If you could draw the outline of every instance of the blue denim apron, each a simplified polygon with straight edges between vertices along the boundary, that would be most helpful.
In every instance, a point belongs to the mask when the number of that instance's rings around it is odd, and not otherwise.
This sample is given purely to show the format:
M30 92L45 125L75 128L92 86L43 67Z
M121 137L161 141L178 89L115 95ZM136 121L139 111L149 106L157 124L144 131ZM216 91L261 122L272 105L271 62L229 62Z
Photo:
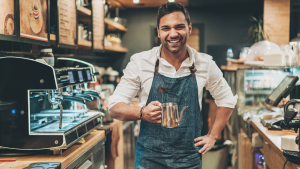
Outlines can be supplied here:
M194 64L190 67L191 75L178 78L169 78L158 73L159 64L159 60L157 60L151 90L146 105L153 101L158 101L161 103L174 102L178 104L178 111L180 112L185 105L189 107L184 111L182 119L179 126L175 128L165 128L160 125L162 124L152 123L141 120L140 133L137 141L136 150L136 154L135 169L201 169L202 167L201 154L198 153L201 147L194 147L194 138L201 136L201 132L203 121L199 103L198 88L195 73L191 70L194 69Z

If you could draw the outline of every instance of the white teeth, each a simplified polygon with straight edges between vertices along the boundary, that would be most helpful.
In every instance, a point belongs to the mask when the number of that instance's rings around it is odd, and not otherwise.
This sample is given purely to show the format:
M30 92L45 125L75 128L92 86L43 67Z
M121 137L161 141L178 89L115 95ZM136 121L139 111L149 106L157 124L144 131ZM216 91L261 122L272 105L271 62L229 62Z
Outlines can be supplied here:
M176 43L180 41L178 41L169 41L172 43Z

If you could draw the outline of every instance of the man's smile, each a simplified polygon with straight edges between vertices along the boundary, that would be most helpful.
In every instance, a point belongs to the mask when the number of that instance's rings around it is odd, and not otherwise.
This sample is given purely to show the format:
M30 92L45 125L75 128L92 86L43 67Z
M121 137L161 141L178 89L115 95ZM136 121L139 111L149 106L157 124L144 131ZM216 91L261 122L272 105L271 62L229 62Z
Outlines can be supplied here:
M174 40L166 40L166 43L167 41L170 45L171 43L171 46L176 46L180 45L180 44L182 40L182 38Z

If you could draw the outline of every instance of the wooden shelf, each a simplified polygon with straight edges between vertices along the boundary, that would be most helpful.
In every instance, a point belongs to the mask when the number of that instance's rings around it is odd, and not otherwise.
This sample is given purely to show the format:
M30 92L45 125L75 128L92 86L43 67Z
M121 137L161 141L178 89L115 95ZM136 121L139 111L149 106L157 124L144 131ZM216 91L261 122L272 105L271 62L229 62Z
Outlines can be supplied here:
M54 34L50 34L50 41L55 41L56 39L56 35Z
M91 16L91 10L81 6L77 6L78 14L80 16Z
M124 5L117 0L107 0L107 2L110 6L110 8L115 9L117 7L123 10L125 10L126 9Z
M123 47L116 47L106 46L104 47L106 52L120 52L124 53L128 52L128 49Z
M91 49L92 45L92 42L91 41L79 40L78 39L78 44L79 48L87 48ZM56 39L56 35L54 34L50 34L50 41L53 41L51 42L55 43ZM54 45L56 44L52 44Z
M87 48L91 49L92 45L92 42L91 41L79 40L78 39L78 44L79 48Z
M118 23L113 21L113 20L106 18L104 18L105 25L106 23L108 26L108 30L111 31L118 31L116 30L123 31L127 31L127 28L124 28L126 27Z

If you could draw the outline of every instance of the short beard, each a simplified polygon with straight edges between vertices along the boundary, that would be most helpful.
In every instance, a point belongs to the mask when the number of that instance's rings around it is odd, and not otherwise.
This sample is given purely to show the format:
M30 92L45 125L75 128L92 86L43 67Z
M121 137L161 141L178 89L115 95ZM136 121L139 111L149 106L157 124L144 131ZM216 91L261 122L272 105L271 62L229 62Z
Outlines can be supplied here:
M176 54L183 49L184 45L186 44L187 38L183 39L185 40L181 39L184 41L181 42L179 47L178 50L172 50L169 48L167 40L165 40L165 43L161 41L163 46L169 51L172 53Z

